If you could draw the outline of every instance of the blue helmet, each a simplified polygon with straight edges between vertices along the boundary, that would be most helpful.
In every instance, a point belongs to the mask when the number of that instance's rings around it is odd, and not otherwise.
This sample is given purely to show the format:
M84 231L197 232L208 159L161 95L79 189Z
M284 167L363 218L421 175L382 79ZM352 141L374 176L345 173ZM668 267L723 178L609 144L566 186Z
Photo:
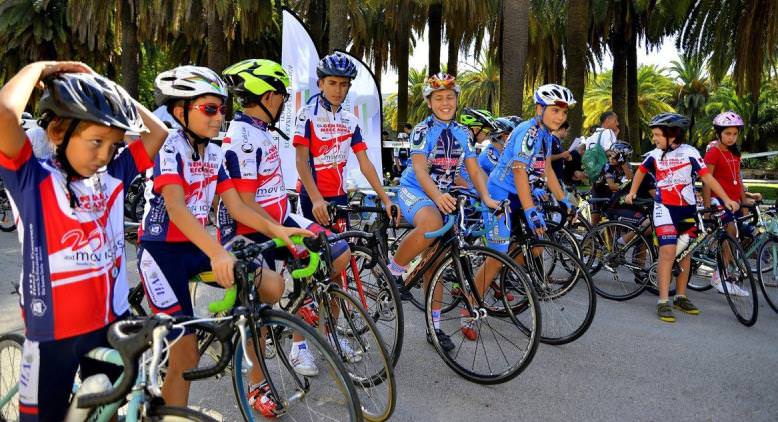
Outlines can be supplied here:
M317 69L317 75L319 79L329 76L334 76L345 77L353 80L357 75L357 69L353 61L341 52L337 52L326 56L320 60Z
M657 115L652 118L649 124L649 128L662 127L676 127L685 130L689 128L690 124L690 120L686 117L677 113L669 112L665 112Z
M505 117L501 117L495 120L495 126L500 130L503 132L509 132L513 130L517 125L515 122L510 119Z

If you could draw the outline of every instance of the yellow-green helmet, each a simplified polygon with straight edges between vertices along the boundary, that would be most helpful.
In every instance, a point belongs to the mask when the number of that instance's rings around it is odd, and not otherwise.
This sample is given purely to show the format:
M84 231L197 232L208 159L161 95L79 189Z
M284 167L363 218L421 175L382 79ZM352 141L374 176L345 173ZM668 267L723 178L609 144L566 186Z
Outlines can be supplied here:
M227 67L222 73L228 85L228 90L240 100L246 100L251 99L255 101L262 95L266 93L276 91L286 95L290 80L288 74L281 65L271 60L259 59L248 59Z
M487 110L478 110L465 107L460 116L459 123L468 127L489 127L490 129L494 127L493 123L494 119L493 115Z

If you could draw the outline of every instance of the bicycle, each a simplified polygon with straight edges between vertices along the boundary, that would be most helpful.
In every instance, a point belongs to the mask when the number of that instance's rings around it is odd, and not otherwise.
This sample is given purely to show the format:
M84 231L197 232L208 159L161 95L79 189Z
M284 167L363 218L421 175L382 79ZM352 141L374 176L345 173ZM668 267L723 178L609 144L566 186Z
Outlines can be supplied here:
M0 179L0 231L5 232L12 232L16 230L16 220L13 211L13 206L12 201L5 188L1 178Z
M465 225L465 196L457 195L456 213L446 216L444 224L439 230L423 234L427 238L436 240L423 254L419 263L410 273L400 291L408 292L424 283L425 274L432 274L426 286L424 305L428 339L447 366L469 381L481 384L496 384L509 381L519 375L530 363L537 349L541 322L541 314L535 292L527 276L507 255L486 247L467 244L466 239L474 232ZM494 260L500 268L495 278L498 289L491 288L492 281L476 280L476 271L486 259ZM445 349L438 338L432 309L440 309L440 331L450 338L454 345L453 349ZM513 300L510 307L506 299L508 286L510 286ZM484 287L484 294L480 294L477 287L479 281ZM475 333L475 337L468 337L468 332ZM504 204L500 211L504 211L508 205ZM469 329L464 331L462 323Z

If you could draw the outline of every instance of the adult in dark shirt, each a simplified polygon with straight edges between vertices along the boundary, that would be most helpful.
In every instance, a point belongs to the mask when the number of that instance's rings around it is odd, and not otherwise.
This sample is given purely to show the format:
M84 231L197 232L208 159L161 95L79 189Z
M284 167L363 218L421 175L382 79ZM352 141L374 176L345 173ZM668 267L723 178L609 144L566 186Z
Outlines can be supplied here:
M569 127L569 122L564 122L557 130L552 133L552 149L550 158L552 167L554 171L554 174L560 175L564 174L565 161L570 159L571 153L562 147L564 141L567 136L567 132Z

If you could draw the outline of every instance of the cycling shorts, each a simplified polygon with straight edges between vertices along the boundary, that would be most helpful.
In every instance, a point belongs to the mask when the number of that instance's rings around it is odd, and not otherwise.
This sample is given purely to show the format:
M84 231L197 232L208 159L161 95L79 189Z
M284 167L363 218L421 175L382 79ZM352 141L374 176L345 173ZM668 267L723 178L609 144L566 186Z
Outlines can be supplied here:
M696 206L666 206L658 202L654 203L653 219L656 235L660 246L671 245L676 245L678 235L687 234L692 238L696 238L696 226L695 222L696 210Z
M435 202L431 200L423 190L401 185L397 195L398 200L397 201L404 219L410 224L415 225L414 222L415 216L423 207L431 207L435 209L435 211L439 211Z

